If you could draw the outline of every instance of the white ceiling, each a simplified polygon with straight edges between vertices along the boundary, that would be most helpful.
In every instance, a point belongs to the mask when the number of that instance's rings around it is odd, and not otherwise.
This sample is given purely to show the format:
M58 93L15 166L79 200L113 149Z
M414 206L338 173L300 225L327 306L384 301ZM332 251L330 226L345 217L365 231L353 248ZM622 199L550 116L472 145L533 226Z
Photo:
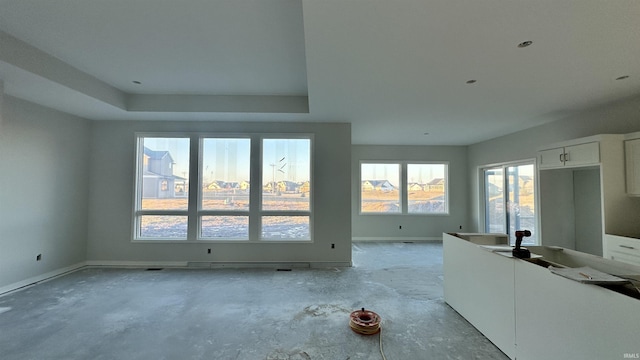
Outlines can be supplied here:
M582 110L640 94L640 0L539 0L533 1L481 0L56 0L0 0L0 76L7 94L90 119L103 120L296 121L351 122L353 144L467 145L555 120ZM517 48L517 43L533 41L531 47Z

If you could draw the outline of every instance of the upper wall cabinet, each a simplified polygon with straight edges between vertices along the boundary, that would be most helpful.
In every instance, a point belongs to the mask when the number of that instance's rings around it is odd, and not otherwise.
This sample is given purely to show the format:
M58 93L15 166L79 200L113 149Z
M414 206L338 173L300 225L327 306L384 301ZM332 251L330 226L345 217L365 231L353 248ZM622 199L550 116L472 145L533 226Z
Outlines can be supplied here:
M625 136L625 159L626 181L626 187L627 195L632 196L640 196L640 132L632 133Z
M541 150L539 153L539 169L547 169L567 167L575 167L593 165L597 165L600 161L600 146L599 142L588 142L583 144L569 145Z
M640 208L640 202L635 202L625 192L624 148L623 143L625 135L610 135L606 134L571 140L541 147L538 154L540 209L540 237L543 245L556 245L599 256L603 256L603 244L602 239L604 234L633 234L640 233L640 223L637 218Z

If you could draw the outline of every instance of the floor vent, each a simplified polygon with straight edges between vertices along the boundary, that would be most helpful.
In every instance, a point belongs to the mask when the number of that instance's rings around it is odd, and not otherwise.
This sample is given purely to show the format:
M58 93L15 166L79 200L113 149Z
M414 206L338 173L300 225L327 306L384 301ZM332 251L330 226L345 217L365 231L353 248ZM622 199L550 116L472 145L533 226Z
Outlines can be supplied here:
M275 270L277 271L292 271L292 269L288 269L281 268L277 269Z
M147 268L146 271L158 271L163 270L163 268Z
M411 241L403 241L403 243L407 244L411 244L415 242Z

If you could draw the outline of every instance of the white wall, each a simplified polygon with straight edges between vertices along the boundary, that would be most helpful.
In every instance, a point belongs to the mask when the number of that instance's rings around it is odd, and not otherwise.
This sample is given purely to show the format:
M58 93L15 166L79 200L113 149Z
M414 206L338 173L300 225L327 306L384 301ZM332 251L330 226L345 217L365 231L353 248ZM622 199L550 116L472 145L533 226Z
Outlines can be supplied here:
M91 151L88 256L89 263L148 262L162 263L171 262L294 262L351 264L350 162L351 140L350 124L328 123L170 122L132 121L122 122L98 121L93 124ZM314 133L314 230L314 243L217 243L213 242L193 243L132 243L132 219L135 149L135 132L218 132L293 133ZM212 254L207 254L207 248L212 248ZM336 248L331 249L332 242Z
M481 231L480 224L482 214L480 210L479 195L479 168L483 165L537 158L537 149L544 145L577 138L600 134L622 134L640 131L640 97L638 97L577 113L564 119L472 145L468 147L468 170L470 189L469 207L471 231Z
M86 254L89 142L90 124L85 120L5 95L0 133L0 289L84 262ZM38 254L42 255L41 261L35 261Z
M351 215L353 224L353 240L382 240L395 239L418 240L442 240L442 232L450 232L459 231L461 225L464 232L468 227L467 201L468 197L467 151L465 146L393 146L353 145L352 150L351 175L352 181ZM450 213L446 215L387 215L359 214L360 168L360 162L368 160L384 160L449 162L449 205Z

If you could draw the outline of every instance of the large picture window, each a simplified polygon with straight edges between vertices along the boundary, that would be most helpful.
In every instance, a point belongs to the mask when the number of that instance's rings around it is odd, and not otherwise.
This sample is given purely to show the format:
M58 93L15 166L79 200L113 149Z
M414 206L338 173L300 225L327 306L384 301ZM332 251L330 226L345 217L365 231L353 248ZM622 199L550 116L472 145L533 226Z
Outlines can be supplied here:
M448 167L446 163L370 162L362 162L360 169L361 186L360 193L360 213L365 214L448 214Z
M138 136L134 232L134 240L235 241L312 241L312 137L307 135L296 137L274 137L257 134L238 136ZM190 184L189 176L197 180Z

